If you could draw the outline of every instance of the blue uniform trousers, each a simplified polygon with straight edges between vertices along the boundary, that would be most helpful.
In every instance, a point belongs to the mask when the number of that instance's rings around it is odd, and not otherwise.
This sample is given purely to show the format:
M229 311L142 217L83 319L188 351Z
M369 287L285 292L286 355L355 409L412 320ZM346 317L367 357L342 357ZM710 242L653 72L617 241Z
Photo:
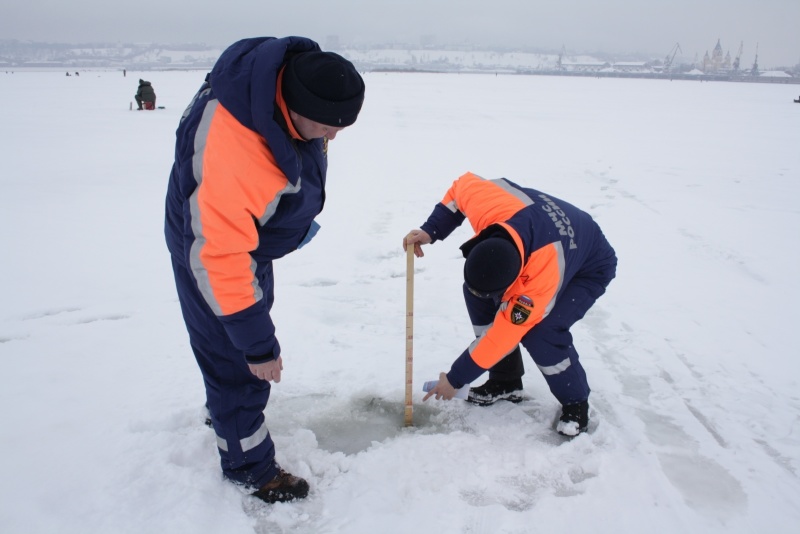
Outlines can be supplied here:
M583 317L603 292L607 283L588 278L574 278L563 290L550 313L523 336L521 342L543 375L551 392L562 405L577 403L588 399L590 391L585 371L580 363L578 354L574 346L570 328ZM477 298L464 284L464 296L468 312L476 334L486 329L494 320L500 304L500 300ZM512 380L523 377L524 369L521 352L518 347L489 370L489 379Z
M190 338L190 344L204 379L207 406L216 436L223 474L234 482L257 488L262 486L277 474L278 467L274 460L275 454L274 444L268 431L263 413L270 395L270 383L259 379L250 371L243 352L233 346L223 326L202 297L190 272L173 257L172 262L182 312ZM274 299L272 279L273 273L271 262L259 281L270 309Z

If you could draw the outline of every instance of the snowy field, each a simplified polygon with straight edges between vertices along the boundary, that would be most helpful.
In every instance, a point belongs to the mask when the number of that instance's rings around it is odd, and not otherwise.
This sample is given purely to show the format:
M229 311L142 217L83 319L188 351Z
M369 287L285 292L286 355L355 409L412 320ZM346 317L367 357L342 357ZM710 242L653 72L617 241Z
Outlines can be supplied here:
M366 73L366 103L359 121L331 142L328 196L320 233L308 247L277 262L275 318L286 367L265 414L283 467L308 479L312 494L302 502L269 506L254 500L221 478L213 432L203 424L204 391L181 318L162 230L163 204L178 120L206 72L83 72L77 77L58 72L0 72L0 270L0 447L0 533L19 533L508 533L796 533L800 521L800 347L798 340L800 193L800 88L789 85L478 75ZM532 362L526 358L525 402L480 408L459 401L422 403L422 381L435 379L469 343L473 335L462 299L460 243L472 236L467 224L415 261L414 428L403 428L406 259L400 243L406 232L419 226L453 181L467 170L488 178L506 177L570 201L594 214L619 256L618 278L573 333L592 388L590 432L567 442L552 431L560 409ZM152 81L164 111L129 111L139 77Z

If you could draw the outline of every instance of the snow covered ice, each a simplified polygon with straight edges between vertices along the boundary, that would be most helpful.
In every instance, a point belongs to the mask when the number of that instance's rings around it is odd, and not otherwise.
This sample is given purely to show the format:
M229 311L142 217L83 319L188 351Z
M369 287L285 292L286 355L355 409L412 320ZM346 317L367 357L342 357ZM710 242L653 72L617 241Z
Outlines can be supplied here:
M204 392L180 314L163 234L163 204L179 118L206 73L82 71L78 78L59 72L0 72L0 167L0 248L3 252L0 285L1 531L5 533L279 532L324 533L518 533L575 531L611 534L651 532L794 533L800 521L800 409L797 322L800 209L800 112L795 85L485 75L365 73L366 101L360 120L330 143L327 202L317 237L309 246L277 262L275 318L286 367L265 414L283 467L309 480L311 495L299 503L262 505L221 479L213 432L203 424ZM471 235L467 224L415 261L414 428L403 428L405 353L405 232L418 227L455 178L468 170L490 179L504 176L572 202L595 216L619 256L618 277L573 333L592 388L589 432L567 441L552 431L560 409L526 355L525 401L479 408L460 401L421 403L423 381L437 378L473 337L461 294L460 244ZM164 111L128 111L140 76L152 82Z

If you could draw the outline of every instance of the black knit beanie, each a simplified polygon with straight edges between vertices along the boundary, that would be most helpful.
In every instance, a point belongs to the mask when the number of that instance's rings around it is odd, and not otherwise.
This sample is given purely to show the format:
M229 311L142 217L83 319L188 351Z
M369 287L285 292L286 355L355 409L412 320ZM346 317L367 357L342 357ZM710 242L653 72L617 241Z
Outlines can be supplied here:
M502 237L491 237L477 243L469 252L464 265L464 278L467 285L472 291L481 296L487 298L501 294L515 281L519 274L521 266L521 259L520 254L515 245L509 240Z
M365 87L363 80L351 62L332 52L313 51L298 54L290 58L286 65L282 82L282 92L288 108L300 115L316 122L330 126L343 127L352 125L356 120L364 99Z

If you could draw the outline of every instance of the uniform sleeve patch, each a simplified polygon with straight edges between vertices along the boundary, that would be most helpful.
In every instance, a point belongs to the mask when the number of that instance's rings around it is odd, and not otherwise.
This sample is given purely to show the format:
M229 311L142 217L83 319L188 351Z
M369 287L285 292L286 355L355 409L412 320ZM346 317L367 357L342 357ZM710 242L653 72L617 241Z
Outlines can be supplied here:
M519 296L514 299L512 308L509 314L509 318L514 325L522 325L528 320L532 312L534 304L533 300L526 296Z

